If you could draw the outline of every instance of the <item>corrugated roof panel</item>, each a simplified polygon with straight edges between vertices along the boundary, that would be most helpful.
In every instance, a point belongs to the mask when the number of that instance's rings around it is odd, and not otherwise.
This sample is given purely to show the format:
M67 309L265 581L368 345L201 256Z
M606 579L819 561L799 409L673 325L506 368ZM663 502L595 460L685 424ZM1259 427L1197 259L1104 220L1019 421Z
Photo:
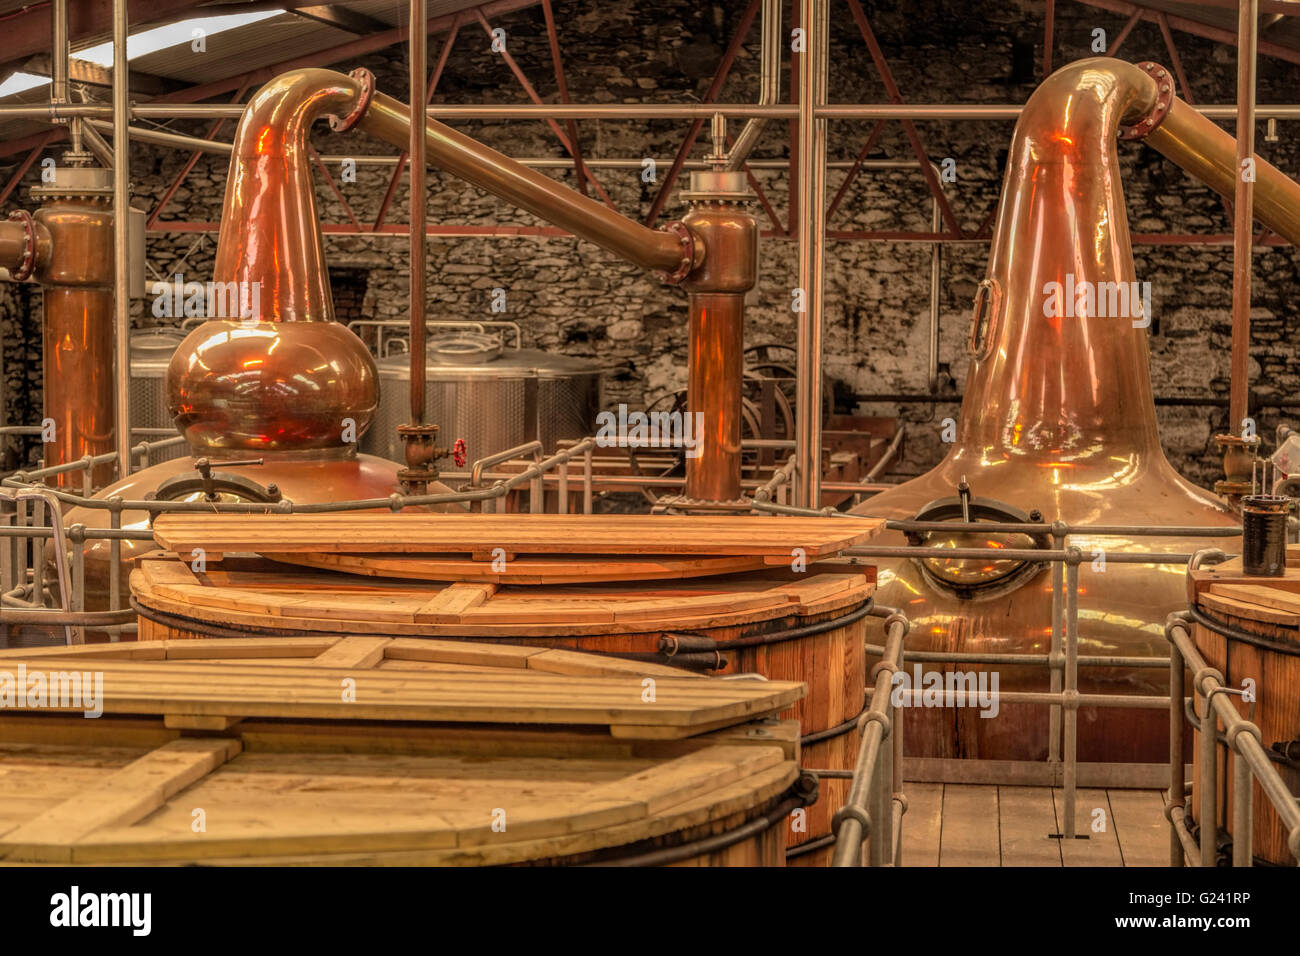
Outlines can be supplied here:
M354 38L353 34L287 14L206 37L204 52L197 52L187 43L133 59L131 69L189 83L196 84L252 70L291 58L306 55L345 43Z

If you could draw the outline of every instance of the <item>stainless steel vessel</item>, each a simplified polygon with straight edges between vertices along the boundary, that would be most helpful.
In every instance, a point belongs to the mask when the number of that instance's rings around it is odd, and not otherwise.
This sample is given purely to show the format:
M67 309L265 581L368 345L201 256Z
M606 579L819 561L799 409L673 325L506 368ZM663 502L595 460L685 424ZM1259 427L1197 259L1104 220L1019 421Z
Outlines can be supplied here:
M174 421L167 407L166 386L166 375L169 362L185 336L178 329L156 328L133 334L130 341L130 391L129 396L130 424L133 429L154 428L174 429ZM148 462L150 466L188 454L188 449L182 442L171 446L150 451ZM147 436L151 440L158 440L158 436Z
M590 361L531 349L470 350L453 347L466 340L465 336L432 338L428 351L425 396L425 420L438 425L443 443L463 438L471 461L536 439L549 453L559 440L583 438L595 432L595 419L602 406L604 368ZM403 450L395 428L409 417L410 361L404 353L378 360L380 399L373 423L360 444L365 453L401 460Z

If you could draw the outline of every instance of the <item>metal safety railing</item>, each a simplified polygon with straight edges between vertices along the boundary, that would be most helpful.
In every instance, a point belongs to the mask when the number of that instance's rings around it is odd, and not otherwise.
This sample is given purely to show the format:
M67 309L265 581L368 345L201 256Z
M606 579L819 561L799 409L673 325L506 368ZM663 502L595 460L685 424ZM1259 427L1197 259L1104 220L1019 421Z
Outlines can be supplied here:
M1194 621L1226 635L1256 641L1260 638L1208 620L1191 605L1188 611L1172 614L1164 630L1170 645L1170 751L1169 788L1165 795L1165 815L1170 825L1170 866L1215 866L1218 861L1218 829L1219 745L1226 746L1234 756L1231 778L1232 797L1231 862L1234 867L1253 866L1254 789L1256 785L1276 811L1284 829L1287 850L1300 862L1300 799L1290 791L1265 748L1259 726L1239 714L1228 697L1242 691L1228 686L1222 671L1209 666L1196 645L1190 627ZM1192 836L1184 761L1184 731L1188 723L1201 734L1193 784L1199 797L1199 842ZM1221 550L1203 550L1192 556L1188 563L1188 576L1205 562L1218 563L1227 557ZM1186 671L1192 671L1192 696L1186 698Z
M873 606L871 615L884 618L886 641L881 659L871 670L869 676L873 683L870 703L858 721L861 738L849 792L843 806L836 812L833 822L835 837L832 867L861 866L865 852L869 866L902 865L902 822L907 809L903 777L903 707L893 706L890 693L894 674L901 670L904 660L904 640L910 626L906 617L895 608Z
M546 456L536 441L475 460L466 473L444 473L445 480L464 479L464 487L449 492L330 502L222 503L95 498L43 486L42 477L92 468L104 455L53 468L16 473L0 483L0 625L41 624L68 629L68 641L77 641L88 627L107 631L114 640L133 629L134 613L119 606L121 541L153 539L148 530L122 529L123 512L323 513L455 504L491 512L509 495L527 486L529 513L544 513L552 489L555 513L569 513L575 488L581 491L581 513L592 514L595 488L674 487L672 477L598 473L594 456L600 444L590 436ZM1086 559L1082 550L1069 544L1070 535L1141 537L1229 537L1241 532L1235 527L1088 526L1057 523L998 523L999 532L1046 535L1050 548L949 548L861 545L845 552L851 558L982 558L1041 562L1052 565L1051 644L1046 654L1021 653L908 651L908 662L941 664L1042 665L1049 673L1047 691L992 691L998 702L1049 707L1049 746L1044 775L1036 779L1063 788L1062 834L1074 834L1077 815L1079 707L1169 708L1171 696L1079 693L1079 669L1095 667L1162 668L1174 658L1079 654L1079 566ZM862 861L849 847L866 843L868 863L889 865L899 860L901 821L906 805L902 792L901 709L889 706L892 676L901 665L906 618L890 610L884 644L867 644L867 654L879 657L862 720L863 739L848 801L838 821L844 844L835 850L840 866ZM810 510L783 504L797 464L792 455L765 479L745 481L753 497L738 504L741 509L776 515L851 517L832 508ZM109 611L85 611L85 545L94 540L107 540L110 552ZM57 598L46 581L45 542L59 536L67 506L108 511L107 529L71 523L54 549L67 554ZM887 521L887 529L907 533L989 531L987 522ZM1193 555L1151 551L1107 552L1108 563L1186 565ZM143 457L160 443L142 442L131 451ZM871 820L892 819L888 832L878 826L873 840ZM683 506L683 500L662 499L657 511ZM921 689L904 692L904 706L916 702ZM792 443L778 440L762 445L789 449Z
M1168 668L1169 658L1079 654L1079 567L1087 558L1081 549L1067 543L1070 535L1140 537L1198 537L1223 538L1241 534L1237 526L1073 525L1058 521L1048 526L1041 523L996 523L998 532L1048 535L1052 548L954 548L862 545L845 550L845 556L869 558L966 558L1033 561L1052 565L1051 643L1046 654L960 651L946 652L908 650L908 663L1016 665L1040 665L1048 670L1048 691L988 691L988 698L1000 704L1031 704L1049 707L1049 742L1045 773L1010 782L1039 782L1063 788L1062 836L1068 838L1077 834L1079 708L1090 707L1161 709L1171 706L1169 696L1079 692L1080 667ZM989 532L990 523L889 520L886 529L901 532ZM1107 551L1107 563L1186 566L1192 554L1149 551ZM751 509L765 513L798 516L853 517L831 508L813 510L775 504L756 495ZM1125 765L1107 766L1115 786L1155 786L1156 782L1138 775L1160 767L1137 765L1125 780ZM854 771L855 792L868 793L876 755L867 753L873 762ZM867 644L867 654L892 662L889 634L884 644ZM921 688L898 690L905 706L923 703ZM768 482L767 491L781 483L780 472ZM1012 770L999 761L998 772L1004 776ZM867 691L873 703L878 689ZM842 865L854 865L848 855ZM886 683L885 696L894 696ZM889 713L882 702L879 714ZM857 831L850 831L853 840L859 839ZM846 820L860 816L853 811ZM860 784L857 774L867 775Z

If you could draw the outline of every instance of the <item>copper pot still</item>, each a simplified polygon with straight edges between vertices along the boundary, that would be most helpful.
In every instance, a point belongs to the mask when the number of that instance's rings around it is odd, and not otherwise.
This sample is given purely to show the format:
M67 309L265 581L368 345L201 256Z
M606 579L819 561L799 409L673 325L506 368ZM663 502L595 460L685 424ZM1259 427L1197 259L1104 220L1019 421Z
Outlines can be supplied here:
M970 341L972 361L953 443L942 462L928 473L863 502L855 512L891 519L930 515L959 520L962 511L990 524L987 534L928 534L924 544L953 547L1034 547L1032 538L997 532L997 520L1103 526L1230 526L1238 523L1223 502L1181 477L1168 462L1159 441L1149 371L1147 304L1136 276L1119 172L1117 133L1145 135L1177 98L1152 69L1101 58L1074 63L1051 75L1029 99L1013 136L987 273L976 296ZM1010 561L888 560L880 565L878 602L901 607L912 621L907 650L1047 654L1051 645L1052 577L1049 565ZM1183 567L1103 563L1100 556L1125 550L1187 552L1208 546L1238 551L1241 539L1071 535L1084 558L1079 570L1079 654L1165 658L1164 618L1186 604ZM1049 709L1043 705L1003 704L997 717L981 718L979 708L911 708L906 719L906 752L913 757L1044 760L1049 754ZM1154 762L1167 760L1168 718L1166 710L1080 708L1077 752L1081 761ZM1167 669L1079 667L1079 688L1082 693L1167 694ZM960 664L927 665L937 670L998 670L999 690L1050 690L1047 667ZM880 544L906 545L903 534L890 533ZM883 643L877 623L868 640Z
M298 70L274 78L254 96L243 113L234 140L208 306L211 319L195 328L175 351L167 373L168 406L196 458L209 458L214 469L234 478L221 488L220 500L247 503L285 497L298 504L382 498L401 492L397 463L355 451L378 405L378 378L373 358L357 335L335 321L310 165L307 136L314 121L329 112L350 114L362 99L360 82L329 70ZM191 458L180 458L140 471L103 489L95 497L139 500L152 493L177 500L199 500L202 494L175 480L195 468ZM110 555L108 541L91 541L86 548L86 608L108 607ZM149 542L123 541L120 597L124 607L128 598L127 578L133 558L154 546ZM106 528L106 511L78 508L66 514L66 522ZM122 527L140 530L149 527L147 511L126 511ZM221 462L258 460L263 464L228 466ZM451 491L436 482L430 493Z

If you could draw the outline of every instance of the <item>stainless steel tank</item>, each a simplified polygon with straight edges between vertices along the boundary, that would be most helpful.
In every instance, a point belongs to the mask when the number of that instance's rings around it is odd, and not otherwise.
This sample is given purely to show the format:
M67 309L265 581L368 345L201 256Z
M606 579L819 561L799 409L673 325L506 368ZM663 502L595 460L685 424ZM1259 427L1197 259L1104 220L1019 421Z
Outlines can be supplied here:
M584 438L594 432L596 415L602 408L604 369L591 361L529 349L504 349L482 342L479 348L472 347L473 336L438 336L429 343L426 381L425 420L440 427L439 440L444 444L463 438L471 461L536 439L551 453L559 440ZM405 353L379 359L380 399L373 423L360 442L363 452L402 461L403 451L395 429L409 420L410 358Z
M175 329L157 328L132 334L130 341L130 390L129 394L130 424L132 429L154 428L174 430L174 421L167 407L166 382L167 368L172 356L184 338L184 333ZM150 466L188 454L189 448L181 442L168 447L151 451L148 460ZM142 436L149 440L159 440L159 436Z

